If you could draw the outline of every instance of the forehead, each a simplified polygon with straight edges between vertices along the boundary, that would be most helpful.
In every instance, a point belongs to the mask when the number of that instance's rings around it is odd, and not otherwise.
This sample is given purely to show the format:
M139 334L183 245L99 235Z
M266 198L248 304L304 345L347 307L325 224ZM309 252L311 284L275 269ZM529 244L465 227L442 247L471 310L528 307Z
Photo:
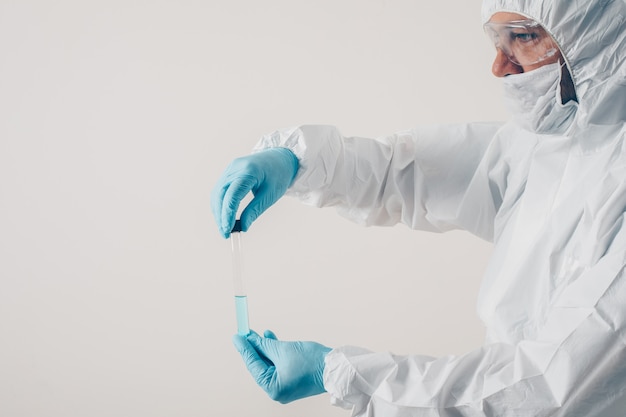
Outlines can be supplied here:
M489 22L494 23L507 23L505 22L524 20L529 19L525 16L520 14L507 12L497 12L490 18Z

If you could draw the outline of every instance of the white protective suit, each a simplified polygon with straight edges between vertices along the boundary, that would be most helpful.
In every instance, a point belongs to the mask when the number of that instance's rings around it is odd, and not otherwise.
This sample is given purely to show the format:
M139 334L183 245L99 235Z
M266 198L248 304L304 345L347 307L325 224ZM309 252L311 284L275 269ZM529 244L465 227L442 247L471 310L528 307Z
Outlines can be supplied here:
M539 22L551 33L560 46L572 74L579 103L573 122L564 135L542 135L522 130L513 123L421 127L376 140L344 137L332 126L304 126L264 136L257 149L278 146L290 147L300 159L300 172L288 193L316 206L336 206L345 216L366 225L391 225L401 222L415 229L442 231L461 228L494 243L494 252L479 295L478 312L487 327L487 339L483 347L463 355L439 358L376 353L350 346L335 349L327 356L323 382L334 404L352 408L353 416L565 416L569 417L626 416L626 224L626 22L626 0L484 0L483 21L499 11L520 13Z

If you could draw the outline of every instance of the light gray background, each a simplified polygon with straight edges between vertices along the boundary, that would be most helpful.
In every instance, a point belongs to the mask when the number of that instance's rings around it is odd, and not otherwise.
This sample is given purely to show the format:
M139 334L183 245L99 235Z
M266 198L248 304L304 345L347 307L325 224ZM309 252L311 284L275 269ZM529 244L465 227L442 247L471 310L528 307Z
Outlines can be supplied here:
M277 128L306 123L335 124L347 135L375 137L422 124L504 119L498 81L489 73L493 51L481 29L480 1L428 2L414 0L68 1L0 0L0 417L195 416L348 416L349 412L330 406L327 394L287 405L272 402L250 377L230 341L235 325L229 242L219 236L210 213L209 192L230 159L249 152L259 136ZM272 329L282 338L315 340L330 346L351 344L398 353L459 354L480 346L484 334L473 306L491 246L463 232L436 234L412 231L401 225L394 228L362 228L343 219L332 209L314 209L284 198L262 217L244 237L251 326L257 330Z

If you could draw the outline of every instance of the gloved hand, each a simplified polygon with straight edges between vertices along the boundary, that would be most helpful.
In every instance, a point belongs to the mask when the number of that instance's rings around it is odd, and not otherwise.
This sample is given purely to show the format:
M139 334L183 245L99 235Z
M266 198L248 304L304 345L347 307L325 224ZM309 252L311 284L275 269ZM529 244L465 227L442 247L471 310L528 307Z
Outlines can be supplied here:
M326 355L331 349L315 342L299 342L279 341L273 332L266 330L263 338L253 331L246 336L236 335L232 338L236 348L241 355L249 371L261 388L274 400L284 404L296 400L325 392L323 381L324 360Z
M240 218L242 231L247 231L253 221L283 195L294 180L299 167L298 158L288 148L270 148L260 152L236 159L225 170L212 192L211 199L211 207L219 229L224 238L228 238L235 222L235 217L241 201L251 190L255 197L243 211Z

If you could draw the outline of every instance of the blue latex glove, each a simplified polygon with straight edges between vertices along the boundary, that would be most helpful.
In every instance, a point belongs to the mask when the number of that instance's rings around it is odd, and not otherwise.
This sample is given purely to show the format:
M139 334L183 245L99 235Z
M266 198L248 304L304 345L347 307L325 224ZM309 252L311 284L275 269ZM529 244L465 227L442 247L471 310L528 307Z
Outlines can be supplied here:
M264 338L253 331L246 336L236 335L233 338L234 345L241 355L249 371L261 388L274 400L284 404L296 400L325 392L323 381L324 358L331 349L315 342L302 342L278 341L273 331L264 331Z
M242 199L251 191L255 197L243 211L240 218L242 231L247 231L253 221L283 195L294 180L299 167L298 158L288 148L271 148L260 152L236 159L227 167L214 188L211 195L211 207L220 232L224 238L228 238L235 222L236 214Z

